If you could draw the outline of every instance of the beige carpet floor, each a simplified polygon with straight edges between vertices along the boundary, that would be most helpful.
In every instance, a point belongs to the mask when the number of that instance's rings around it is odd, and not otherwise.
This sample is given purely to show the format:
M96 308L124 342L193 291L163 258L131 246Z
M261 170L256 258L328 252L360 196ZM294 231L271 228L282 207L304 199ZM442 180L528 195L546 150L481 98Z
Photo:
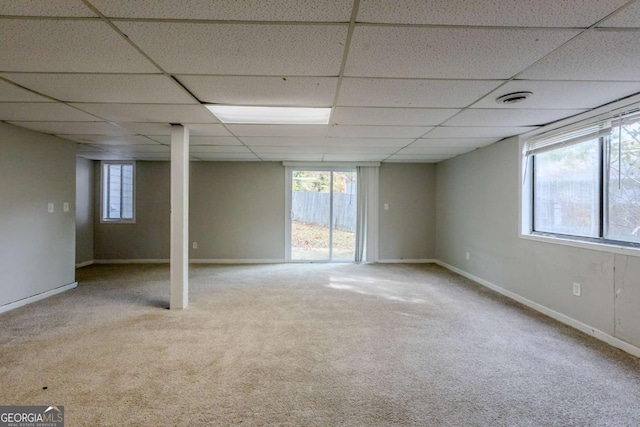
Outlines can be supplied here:
M547 318L435 265L290 264L242 266L191 266L190 307L184 311L168 311L168 265L90 266L77 271L79 288L0 315L0 404L65 405L66 426L270 426L640 426L640 360Z

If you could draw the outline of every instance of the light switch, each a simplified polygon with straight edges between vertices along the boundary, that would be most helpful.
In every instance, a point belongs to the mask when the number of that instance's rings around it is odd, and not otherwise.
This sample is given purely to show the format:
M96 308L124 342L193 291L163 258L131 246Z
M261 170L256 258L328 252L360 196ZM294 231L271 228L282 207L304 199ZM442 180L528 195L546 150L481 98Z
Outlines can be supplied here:
M64 202L63 205L63 211L65 212L69 212L69 204L68 202Z
M573 295L578 297L581 296L581 284L576 282L574 282L573 285Z
M48 203L48 211L49 213L53 213L54 211L54 203Z
M389 205L388 203L384 203L384 210L389 210Z

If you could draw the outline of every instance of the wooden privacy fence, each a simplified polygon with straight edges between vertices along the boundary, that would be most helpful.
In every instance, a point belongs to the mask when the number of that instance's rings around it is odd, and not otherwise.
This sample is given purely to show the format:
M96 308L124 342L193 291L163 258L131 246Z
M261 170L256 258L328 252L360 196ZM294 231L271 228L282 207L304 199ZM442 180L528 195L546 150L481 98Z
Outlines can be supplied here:
M292 194L292 204L293 220L316 225L329 226L330 198L332 194L312 191L294 191ZM333 227L340 230L356 232L356 209L357 203L355 194L333 193Z

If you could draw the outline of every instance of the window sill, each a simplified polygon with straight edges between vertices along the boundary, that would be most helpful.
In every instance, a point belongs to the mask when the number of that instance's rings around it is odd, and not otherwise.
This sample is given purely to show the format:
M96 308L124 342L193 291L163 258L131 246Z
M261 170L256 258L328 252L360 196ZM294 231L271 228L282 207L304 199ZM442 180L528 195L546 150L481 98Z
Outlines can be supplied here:
M526 240L530 240L579 248L601 252L605 252L636 257L640 257L640 248L626 246L607 243L592 242L562 237L537 234L530 234L520 233L519 237Z

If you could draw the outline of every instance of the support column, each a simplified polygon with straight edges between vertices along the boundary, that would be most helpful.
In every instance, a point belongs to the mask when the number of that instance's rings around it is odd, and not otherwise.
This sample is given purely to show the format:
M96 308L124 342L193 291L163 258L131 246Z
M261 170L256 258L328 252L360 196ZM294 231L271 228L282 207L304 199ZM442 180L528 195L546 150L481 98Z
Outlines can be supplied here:
M189 230L188 220L189 214L189 133L188 129L181 125L172 125L171 142L171 219L170 260L170 309L185 309L188 305L188 280L189 252L188 248Z

